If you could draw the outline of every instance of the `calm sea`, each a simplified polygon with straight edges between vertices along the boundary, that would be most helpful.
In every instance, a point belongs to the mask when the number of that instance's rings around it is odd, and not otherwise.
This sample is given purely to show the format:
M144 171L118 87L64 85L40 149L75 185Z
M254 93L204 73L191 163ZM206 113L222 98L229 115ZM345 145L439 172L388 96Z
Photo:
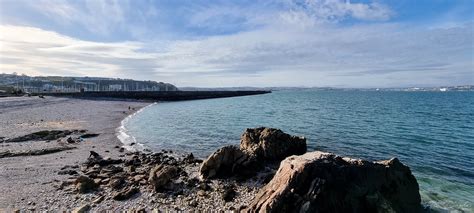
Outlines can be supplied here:
M410 166L420 185L423 203L433 209L441 210L474 212L474 92L379 92L349 91L278 91L271 94L243 97L177 102L159 103L146 108L124 122L125 132L135 141L155 150L172 149L181 152L191 152L200 157L205 157L221 146L239 143L239 138L245 128L263 126L279 128L290 134L305 136L308 140L309 150L319 150L370 160L379 160L397 157L404 163Z

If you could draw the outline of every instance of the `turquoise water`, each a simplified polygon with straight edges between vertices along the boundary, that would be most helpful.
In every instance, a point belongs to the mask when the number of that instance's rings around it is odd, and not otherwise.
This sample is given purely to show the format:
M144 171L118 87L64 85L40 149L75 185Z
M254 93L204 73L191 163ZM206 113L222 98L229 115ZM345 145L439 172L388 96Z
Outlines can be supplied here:
M420 185L423 203L436 210L460 211L474 212L474 92L373 92L351 91L278 91L271 94L242 97L178 102L160 103L147 108L129 119L124 124L128 134L134 137L137 142L155 150L172 149L181 152L191 152L201 157L205 157L219 147L230 144L238 144L240 136L245 128L263 126L279 128L288 133L305 136L308 140L309 150L321 150L347 156L362 158L370 160L379 160L397 157L404 163L410 166Z

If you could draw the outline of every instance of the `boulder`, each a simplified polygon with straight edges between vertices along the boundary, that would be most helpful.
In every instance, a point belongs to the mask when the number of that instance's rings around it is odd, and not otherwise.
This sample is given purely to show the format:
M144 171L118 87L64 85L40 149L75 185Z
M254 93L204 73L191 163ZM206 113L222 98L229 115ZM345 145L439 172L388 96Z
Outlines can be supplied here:
M278 129L262 127L251 129L246 129L246 130L241 137L240 145L240 149L252 155L258 156L256 158L267 160L281 160L289 156L294 155L300 155L306 153L307 149L306 144L306 139L303 137L293 136L289 135Z
M385 161L371 162L357 159L343 158L330 153L316 152L312 152L299 156L291 156L282 161L280 167L272 180L258 192L254 200L244 211L249 212L417 212L421 211L419 188L418 183L408 167L399 162L396 158Z
M76 190L80 193L86 193L95 190L100 186L94 182L94 180L86 176L79 176L76 180L75 182L76 186Z
M148 182L154 187L155 191L159 192L160 191L168 186L168 184L172 183L173 178L174 178L179 175L179 170L176 166L166 165L159 165L155 167L150 171Z
M250 165L256 162L254 158L246 153L245 153L235 146L226 146L219 149L209 156L201 165L199 171L202 178L225 177L231 176L237 174L242 174L251 170Z

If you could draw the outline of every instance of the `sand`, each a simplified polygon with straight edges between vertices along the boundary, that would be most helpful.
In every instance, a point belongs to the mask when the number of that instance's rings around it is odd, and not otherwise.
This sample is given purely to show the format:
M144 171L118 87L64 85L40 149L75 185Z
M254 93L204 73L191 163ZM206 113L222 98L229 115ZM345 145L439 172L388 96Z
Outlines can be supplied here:
M78 147L75 149L37 156L25 156L0 158L0 212L16 209L49 209L53 206L59 206L63 204L71 203L71 196L58 195L58 191L54 186L68 178L68 176L58 174L61 168L67 165L77 165L86 160L91 149L104 156L117 157L121 155L116 146L123 146L116 136L116 129L125 117L150 103L146 102L115 100L89 100L47 97L43 99L38 97L9 97L0 99L0 137L12 138L43 130L61 130L84 129L91 133L99 133L99 137L89 138L77 143L68 146ZM33 150L58 146L65 141L41 141L14 143L0 143L0 152L9 151L13 152ZM128 110L129 105L136 110Z

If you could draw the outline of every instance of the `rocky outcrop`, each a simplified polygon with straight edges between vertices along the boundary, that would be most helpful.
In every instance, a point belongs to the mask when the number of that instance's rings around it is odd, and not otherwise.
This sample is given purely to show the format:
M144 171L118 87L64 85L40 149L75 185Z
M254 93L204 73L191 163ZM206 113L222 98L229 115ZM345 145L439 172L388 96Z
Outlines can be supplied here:
M248 129L242 134L240 144L240 149L250 154L255 156L260 159L271 160L281 160L289 156L294 155L300 155L306 153L307 149L306 144L306 139L303 137L293 136L289 135L278 129L262 127L258 128Z
M205 178L222 177L226 177L231 176L237 174L241 174L243 175L250 170L251 165L257 161L253 157L245 153L236 146L226 146L219 149L209 156L201 165L200 169L200 173L201 177Z
M418 183L408 167L399 162L396 158L390 160L378 162L370 162L357 159L343 158L333 154L320 152L311 152L300 156L292 156L285 159L271 181L259 191L255 199L247 208L246 212L419 212L421 208Z
M37 141L42 140L49 141L58 139L63 138L72 134L78 134L87 132L87 130L43 130L45 131L40 131L14 138L8 139L4 139L3 142L9 143L16 142Z
M292 155L300 155L306 153L306 139L302 137L291 136L278 129L259 127L261 128L250 129L246 129L241 138L240 147L232 146L226 146L219 149L209 156L202 164L199 171L202 178L226 177L236 175L244 177L248 177L254 175L256 171L262 168L264 163L267 161L276 161Z

